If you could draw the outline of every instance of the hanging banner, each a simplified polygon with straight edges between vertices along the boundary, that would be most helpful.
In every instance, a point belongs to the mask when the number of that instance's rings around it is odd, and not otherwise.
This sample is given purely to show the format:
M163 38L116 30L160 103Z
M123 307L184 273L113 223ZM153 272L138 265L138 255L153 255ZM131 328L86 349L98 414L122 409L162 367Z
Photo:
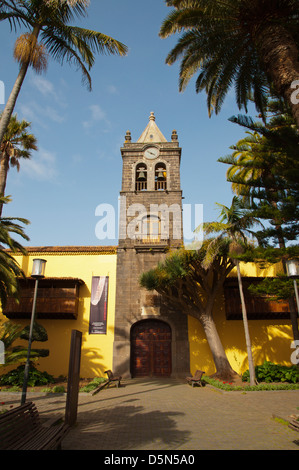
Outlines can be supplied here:
M108 287L109 277L102 277L92 277L91 296L90 313L89 330L89 334L106 334L107 330L107 317L108 295Z

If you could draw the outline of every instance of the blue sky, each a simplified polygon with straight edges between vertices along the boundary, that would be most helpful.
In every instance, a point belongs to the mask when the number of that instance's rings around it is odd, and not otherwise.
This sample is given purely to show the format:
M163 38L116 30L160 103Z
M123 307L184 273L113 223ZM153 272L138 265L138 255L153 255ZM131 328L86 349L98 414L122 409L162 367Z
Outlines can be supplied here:
M13 202L4 208L3 215L28 218L32 224L25 229L31 241L23 244L33 246L94 245L117 245L117 239L100 240L96 237L95 228L99 218L94 214L98 204L112 204L117 210L121 179L122 163L120 151L127 130L131 131L133 141L137 141L146 126L151 110L155 113L156 123L166 138L170 140L173 128L177 130L182 151L181 172L181 182L185 204L202 204L204 221L214 220L219 216L214 202L230 205L233 194L225 176L227 166L217 162L218 158L231 152L229 147L244 136L244 129L228 121L229 116L240 113L234 101L234 93L230 92L219 115L208 118L205 93L196 94L193 79L184 93L178 91L179 64L170 67L164 64L167 54L176 42L177 37L161 40L158 35L161 23L170 10L163 0L111 0L107 2L100 0L91 0L87 18L77 21L77 25L103 32L125 43L129 49L128 55L122 58L115 56L97 56L91 73L93 90L89 92L81 82L81 73L66 63L62 66L49 59L47 72L41 76L29 71L18 99L15 111L20 119L27 119L32 123L31 129L38 141L38 151L33 153L31 161L22 162L20 172L13 168L9 171L6 194L12 196ZM9 94L18 72L18 66L13 57L13 46L18 33L11 32L8 24L1 22L0 27L0 79L5 85L6 99ZM5 107L0 104L0 112Z

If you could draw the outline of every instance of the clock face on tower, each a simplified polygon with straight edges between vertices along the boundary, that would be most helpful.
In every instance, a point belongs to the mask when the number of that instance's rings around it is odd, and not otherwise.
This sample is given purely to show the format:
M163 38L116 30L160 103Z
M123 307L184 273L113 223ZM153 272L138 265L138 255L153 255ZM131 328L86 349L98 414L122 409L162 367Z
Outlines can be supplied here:
M157 158L159 155L159 149L156 147L149 147L145 150L144 154L145 158L152 160Z

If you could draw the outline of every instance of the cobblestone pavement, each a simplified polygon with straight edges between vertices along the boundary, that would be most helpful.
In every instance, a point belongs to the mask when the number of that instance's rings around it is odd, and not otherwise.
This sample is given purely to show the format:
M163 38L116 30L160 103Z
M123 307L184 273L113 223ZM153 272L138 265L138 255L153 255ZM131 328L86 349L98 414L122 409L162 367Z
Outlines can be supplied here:
M79 398L77 422L63 442L63 450L159 450L163 451L188 450L299 450L299 434L273 418L273 414L286 420L290 414L298 413L299 399L299 390L291 391L225 392L209 386L192 388L185 381L175 380L137 380L126 380L121 388L111 387L103 390L96 395L80 393ZM43 419L64 416L66 395L48 395L30 392L26 399L35 403ZM0 401L8 405L17 405L20 401L20 394L0 392Z

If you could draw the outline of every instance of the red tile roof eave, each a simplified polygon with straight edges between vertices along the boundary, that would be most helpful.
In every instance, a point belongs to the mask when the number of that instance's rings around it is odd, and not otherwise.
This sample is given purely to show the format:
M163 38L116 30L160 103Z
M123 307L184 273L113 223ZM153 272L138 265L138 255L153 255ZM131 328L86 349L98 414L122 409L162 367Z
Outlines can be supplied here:
M28 255L35 253L53 254L57 253L74 253L72 254L90 253L116 254L117 246L41 246L39 247L24 247ZM17 252L13 254L21 254L21 252ZM6 250L10 252L12 250Z

